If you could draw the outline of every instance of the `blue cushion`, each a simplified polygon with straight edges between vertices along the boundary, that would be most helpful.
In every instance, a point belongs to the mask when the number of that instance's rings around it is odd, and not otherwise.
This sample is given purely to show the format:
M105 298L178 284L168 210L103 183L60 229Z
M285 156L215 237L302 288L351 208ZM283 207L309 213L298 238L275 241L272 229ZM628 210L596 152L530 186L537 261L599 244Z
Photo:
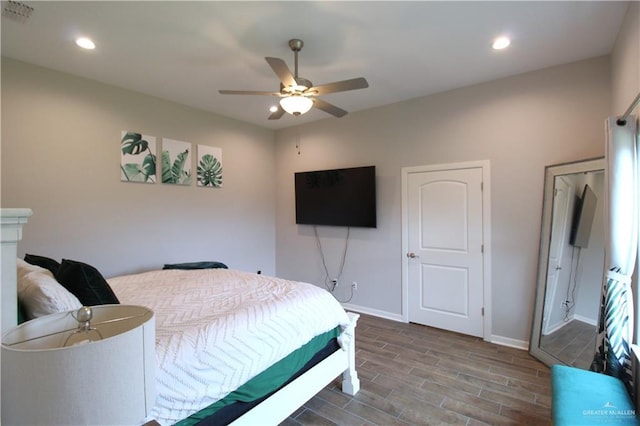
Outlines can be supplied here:
M638 425L639 423L635 415L635 409L628 393L622 381L616 378L603 374L561 365L554 365L551 370L552 396L552 414L554 426L567 425L616 424L625 425Z

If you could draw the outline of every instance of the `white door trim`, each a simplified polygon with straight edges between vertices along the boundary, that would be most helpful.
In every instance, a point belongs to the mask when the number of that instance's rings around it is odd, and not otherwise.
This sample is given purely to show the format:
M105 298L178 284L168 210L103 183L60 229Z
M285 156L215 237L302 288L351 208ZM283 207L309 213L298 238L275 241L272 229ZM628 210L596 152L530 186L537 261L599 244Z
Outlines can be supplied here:
M402 168L401 172L402 234L402 318L404 322L408 322L408 291L409 287L408 280L408 259L406 255L409 251L408 246L408 175L412 173L473 168L482 168L483 191L482 195L484 256L483 257L483 295L484 301L483 339L490 342L492 338L492 332L491 275L491 215L490 160L480 160L467 162L406 167Z

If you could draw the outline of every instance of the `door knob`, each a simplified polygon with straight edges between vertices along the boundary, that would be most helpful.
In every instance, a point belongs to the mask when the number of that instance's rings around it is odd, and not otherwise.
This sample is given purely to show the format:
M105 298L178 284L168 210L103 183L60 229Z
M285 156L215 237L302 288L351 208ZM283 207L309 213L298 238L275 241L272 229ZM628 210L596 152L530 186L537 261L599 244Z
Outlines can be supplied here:
M418 256L414 253L413 252L409 252L408 254L407 252L407 257L410 258L419 258L419 256Z

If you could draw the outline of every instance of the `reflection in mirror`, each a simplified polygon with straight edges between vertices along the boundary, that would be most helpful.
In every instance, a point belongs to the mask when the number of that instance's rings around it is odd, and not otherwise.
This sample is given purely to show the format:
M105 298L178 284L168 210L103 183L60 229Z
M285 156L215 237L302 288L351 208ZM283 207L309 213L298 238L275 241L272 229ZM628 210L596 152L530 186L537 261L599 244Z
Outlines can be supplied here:
M549 365L560 363L588 369L591 363L595 350L596 326L598 318L604 263L604 159L598 159L546 167L536 302L529 353Z

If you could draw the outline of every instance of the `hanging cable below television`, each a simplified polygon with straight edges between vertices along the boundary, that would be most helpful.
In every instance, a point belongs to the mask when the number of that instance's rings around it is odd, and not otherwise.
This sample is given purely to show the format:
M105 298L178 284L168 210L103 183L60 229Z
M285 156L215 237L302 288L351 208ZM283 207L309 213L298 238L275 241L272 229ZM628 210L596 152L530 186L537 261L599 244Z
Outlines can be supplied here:
M571 320L570 316L571 310L576 306L576 293L578 282L578 273L580 268L581 248L573 245L571 259L571 270L565 298L564 302L565 312L563 320L564 322L568 322ZM577 259L576 256L576 248L577 250Z
M334 279L329 279L330 275L327 267L323 249L316 225L313 225L314 233L316 238L316 242L320 252L322 263L325 273L324 284L328 291L341 303L348 303L352 299L354 292L353 286L350 286L350 294L347 300L340 300L334 293L342 275L347 255L350 232L350 227L347 227L347 231L344 248L339 268L337 274Z

